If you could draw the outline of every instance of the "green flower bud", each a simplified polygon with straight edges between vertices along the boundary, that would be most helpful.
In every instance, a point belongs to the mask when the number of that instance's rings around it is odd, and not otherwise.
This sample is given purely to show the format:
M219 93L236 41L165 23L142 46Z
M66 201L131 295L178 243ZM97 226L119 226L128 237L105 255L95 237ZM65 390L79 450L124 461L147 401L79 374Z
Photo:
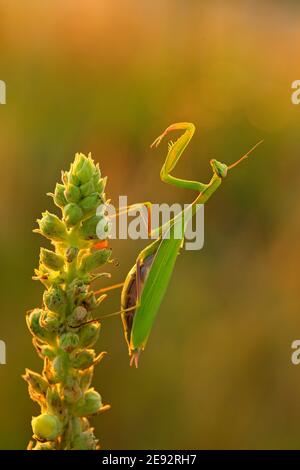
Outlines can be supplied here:
M31 390L35 392L36 394L46 396L47 391L49 386L48 382L39 374L36 373L29 369L25 369L25 374L23 375L23 379L27 382Z
M75 356L72 361L72 366L77 369L81 369L83 370L89 367L94 364L93 363L95 358L95 351L91 349L87 349L85 350L79 351Z
M81 279L77 278L70 284L67 291L67 295L72 297L74 301L74 305L78 306L82 304L82 299L86 296L88 291L88 287L86 283ZM71 315L68 315L68 320L72 314L71 312Z
M68 318L68 324L73 327L75 327L79 325L84 321L87 319L88 313L86 309L83 306L79 306L75 308L72 313Z
M52 365L53 368L54 378L55 383L64 381L66 376L67 376L68 371L69 361L68 356L65 354L60 354L54 358Z
M38 280L45 285L46 289L47 288L51 287L51 285L56 284L61 284L66 281L65 280L65 275L66 274L61 271L51 271L42 264L39 264L39 269L35 269L34 271L35 275L32 279Z
M94 309L98 307L98 303L96 297L92 291L82 295L82 299L81 299L84 306L89 310L90 310Z
M81 195L79 187L71 183L69 183L66 188L64 193L66 200L70 203L76 203L80 200L81 196Z
M79 338L77 334L73 333L65 333L60 337L59 342L59 344L61 348L62 349L66 352L71 352L78 346L79 342Z
M80 372L80 385L83 391L86 391L90 387L92 380L93 376L93 372L94 368L92 367L90 367Z
M90 424L87 418L82 417L81 420L81 427L82 431L88 431L90 428Z
M56 416L47 414L42 414L36 417L33 417L31 422L33 431L35 435L38 439L47 440L54 440L61 434L62 428L62 424Z
M82 196L85 197L91 194L92 193L96 192L95 186L92 178L88 182L80 186L80 191Z
M45 237L55 241L63 241L66 237L67 234L65 225L57 216L46 211L42 214L43 218L38 220L39 227L41 232Z
M73 173L69 172L68 177L68 183L72 184L78 187L80 186L80 181L77 176Z
M40 320L44 312L42 309L36 308L28 315L27 315L26 319L27 325L29 329L33 336L37 337L40 340L45 342L50 339L49 338L49 334L45 328L41 325Z
M93 215L93 216L85 220L82 224L80 231L80 236L86 240L93 239L98 239L96 231L99 221L104 217L101 215Z
M74 162L71 166L72 175L73 174L77 174L78 172L82 167L86 158L84 154L80 153L76 153Z
M67 413L67 411L65 408L58 392L56 388L53 387L48 389L47 393L46 398L48 409L48 410L51 414L55 414L60 416L62 420L63 418Z
M64 171L62 171L61 174L61 178L64 185L67 185L68 183L68 172Z
M43 299L45 304L50 311L57 313L64 313L67 305L67 301L65 292L58 286L55 286L44 292Z
M55 358L56 356L56 351L52 347L45 345L44 345L39 348L39 349L41 356L49 358L51 360Z
M41 325L47 332L52 333L57 333L59 329L61 323L58 316L55 313L47 311L45 312L44 312L40 320Z
M87 347L92 347L96 342L99 336L101 326L99 322L94 322L92 323L88 323L80 328L79 337L80 343L80 347L84 348Z
M83 399L79 401L78 405L76 406L75 410L74 410L77 416L84 416L91 415L97 413L102 406L102 400L100 394L96 392L93 388L85 392Z
M66 184L70 183L76 186L80 186L80 182L78 178L75 174L74 169L74 162L70 165L70 169L69 172L67 172ZM64 180L66 178L63 178L63 182Z
M68 263L70 263L75 259L78 254L79 250L77 247L69 247L66 251L66 259Z
M64 208L63 212L64 216L64 220L65 220L68 227L70 227L76 225L81 219L83 215L82 209L76 204L74 203L68 203Z
M81 200L79 204L83 211L86 213L96 209L98 205L103 201L98 193L93 193Z
M107 262L111 255L111 249L100 249L102 250L94 251L93 253L82 256L79 267L79 270L87 272L89 272L101 266Z
M63 208L67 203L67 201L64 194L65 188L65 187L63 184L57 183L55 188L54 197L54 202L58 207Z
M76 307L72 313L72 314L74 318L77 322L81 322L86 319L86 318L88 314L87 310L83 306L80 306Z
M70 285L70 290L72 290L73 291L75 296L82 293L87 292L88 288L85 282L81 279L79 279L77 278L72 281Z
M84 157L84 160L80 169L76 168L76 175L82 184L84 184L88 182L91 178L92 177L95 170L95 166L91 158Z
M43 248L41 248L40 253L40 262L48 268L52 270L57 271L61 270L64 264L64 260L63 257L50 250Z
M96 450L97 448L97 442L98 442L95 438L92 432L93 431L87 431L83 432L74 438L72 448L75 450Z
M101 173L99 165L99 163L95 163L97 164L94 164L94 178L98 178L98 181L101 177ZM89 157L93 162L92 158L91 153L89 153Z
M101 179L98 178L98 176L96 176L96 181L94 178L94 181L95 191L101 194L104 192L106 185L107 181L107 177L105 177Z
M96 230L97 237L101 240L106 240L109 236L111 227L111 223L108 217L104 216L102 216L97 225Z

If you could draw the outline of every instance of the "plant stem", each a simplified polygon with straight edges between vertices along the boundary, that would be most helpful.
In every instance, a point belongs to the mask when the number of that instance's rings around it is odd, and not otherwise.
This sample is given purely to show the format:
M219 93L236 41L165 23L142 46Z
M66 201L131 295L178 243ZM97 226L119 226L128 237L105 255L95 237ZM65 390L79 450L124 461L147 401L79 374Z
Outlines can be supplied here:
M43 307L30 311L26 318L28 327L33 337L33 343L38 354L44 361L43 373L39 374L27 369L23 377L27 381L31 398L40 405L41 413L32 419L33 439L29 444L28 449L39 450L79 450L100 448L87 418L108 409L108 405L103 406L101 396L91 386L94 367L102 359L104 352L97 356L93 348L100 334L100 325L98 321L92 322L92 311L99 306L100 301L89 287L97 276L92 272L107 262L111 254L111 250L104 248L100 250L93 249L95 242L108 237L108 223L104 212L97 216L96 209L101 204L105 204L105 196L104 192L106 179L101 177L99 166L95 165L91 157L77 154L69 171L62 174L62 184L57 184L53 198L56 205L62 209L62 219L48 212L43 213L43 217L38 221L39 227L36 231L49 239L54 247L54 252L41 247L39 268L35 272L35 278L41 281L46 289L43 296Z

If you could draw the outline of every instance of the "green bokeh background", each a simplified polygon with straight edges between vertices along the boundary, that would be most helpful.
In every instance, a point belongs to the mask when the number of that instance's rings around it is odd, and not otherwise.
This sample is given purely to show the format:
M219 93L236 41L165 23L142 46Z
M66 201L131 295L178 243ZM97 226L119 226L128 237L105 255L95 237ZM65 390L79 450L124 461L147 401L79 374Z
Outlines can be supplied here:
M95 385L112 410L92 420L104 449L300 448L300 368L291 364L291 342L300 337L299 255L300 211L299 163L300 147L299 129L300 107L291 104L291 83L299 78L299 3L290 1L105 0L25 2L1 0L0 5L0 78L7 83L7 104L0 107L0 211L1 215L0 248L1 264L0 275L1 303L0 336L7 344L7 365L0 365L0 449L24 449L31 435L30 420L38 411L37 405L30 402L22 375L25 367L40 371L42 364L35 354L25 323L25 311L41 303L42 287L31 280L43 239L31 232L42 210L53 208L51 200L44 195L53 189L62 169L68 169L76 151L91 152L108 179L107 196L115 202L120 194L128 195L129 202L190 202L192 194L160 183L159 172L166 150L166 144L155 151L148 149L151 142L169 123L186 120L196 123L197 133L176 170L176 175L206 181L210 178L209 158L231 163L263 137L265 142L255 155L232 173L205 208L205 247L199 252L182 252L139 369L130 369L120 318L104 321L99 348L110 353L96 370ZM122 281L144 243L129 240L110 243L121 266L112 269L114 283ZM103 307L102 314L118 309L119 294L115 292Z

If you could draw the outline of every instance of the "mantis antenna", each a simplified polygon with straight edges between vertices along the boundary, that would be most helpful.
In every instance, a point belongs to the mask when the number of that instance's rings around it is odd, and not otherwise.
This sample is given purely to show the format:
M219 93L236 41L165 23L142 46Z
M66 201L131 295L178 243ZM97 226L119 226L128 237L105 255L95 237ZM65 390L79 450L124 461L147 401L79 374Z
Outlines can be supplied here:
M233 168L238 165L238 164L249 156L260 144L264 142L263 138L262 140L261 140L257 143L244 155L235 162L227 167L228 170Z

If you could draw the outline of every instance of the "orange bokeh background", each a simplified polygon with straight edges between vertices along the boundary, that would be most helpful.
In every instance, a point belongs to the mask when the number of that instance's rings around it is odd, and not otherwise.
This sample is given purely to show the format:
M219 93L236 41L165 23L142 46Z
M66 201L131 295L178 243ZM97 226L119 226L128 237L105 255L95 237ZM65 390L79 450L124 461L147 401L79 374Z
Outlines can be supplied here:
M192 194L160 183L159 173L166 150L166 145L153 152L149 147L150 142L170 123L183 120L195 122L197 131L176 171L176 175L206 182L210 176L209 158L231 163L262 138L266 141L250 159L232 173L205 208L205 247L199 252L181 252L172 281L138 370L130 369L120 319L116 318L103 322L99 348L110 353L97 368L94 384L113 410L93 419L102 447L108 449L199 449L298 448L300 440L299 421L300 368L291 364L291 342L300 337L299 254L297 240L300 235L299 136L300 107L291 103L291 83L299 77L299 3L294 1L217 1L151 0L86 1L12 2L0 1L0 78L7 84L7 104L0 107L0 123L1 303L0 336L7 344L7 364L0 366L0 449L24 449L31 435L30 420L38 411L37 405L31 402L21 375L26 367L41 371L42 363L35 353L25 323L25 311L41 304L42 287L30 279L38 261L39 247L48 243L31 232L42 210L53 210L52 201L44 195L53 189L62 169L68 169L76 151L91 152L108 179L107 196L114 201L123 193L131 203L150 199L154 202L190 202ZM144 242L115 241L111 244L120 266L112 269L114 282L122 282ZM103 314L119 308L119 295L115 292L103 307Z

